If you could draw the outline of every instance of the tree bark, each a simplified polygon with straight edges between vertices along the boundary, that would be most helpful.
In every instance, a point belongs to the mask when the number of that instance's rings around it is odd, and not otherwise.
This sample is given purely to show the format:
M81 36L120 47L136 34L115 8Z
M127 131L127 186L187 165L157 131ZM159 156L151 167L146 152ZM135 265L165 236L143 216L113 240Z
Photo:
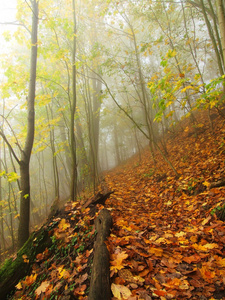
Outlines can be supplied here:
M97 237L94 248L94 254L93 267L91 277L90 286L90 290L88 300L111 300L110 277L110 273L109 255L107 247L105 243L106 239L110 234L110 230L112 226L112 217L107 209L103 209L100 213L98 218L96 219L95 224L97 232Z

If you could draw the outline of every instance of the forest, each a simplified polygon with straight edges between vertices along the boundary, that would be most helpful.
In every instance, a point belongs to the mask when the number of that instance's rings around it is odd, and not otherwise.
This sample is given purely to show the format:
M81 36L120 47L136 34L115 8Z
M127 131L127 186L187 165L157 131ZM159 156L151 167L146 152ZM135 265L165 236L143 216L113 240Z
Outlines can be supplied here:
M16 290L12 299L85 299L129 299L225 299L225 226L225 179L224 175L225 153L224 129L225 61L225 0L17 0L15 22L0 22L1 27L7 26L2 35L3 46L0 52L0 293L6 289L5 299ZM104 285L104 296L96 296L95 288L102 292L101 284L94 281L100 267ZM24 270L13 279L5 273L9 266L21 269L22 263ZM7 275L14 287L7 291Z

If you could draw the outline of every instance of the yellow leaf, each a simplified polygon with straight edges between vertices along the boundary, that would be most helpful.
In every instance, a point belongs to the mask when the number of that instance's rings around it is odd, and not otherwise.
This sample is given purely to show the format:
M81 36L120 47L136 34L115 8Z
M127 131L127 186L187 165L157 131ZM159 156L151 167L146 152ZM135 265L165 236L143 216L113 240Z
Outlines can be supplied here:
M111 289L114 296L115 297L120 300L123 299L128 299L131 295L132 294L130 290L126 286L118 285L117 285L113 283L111 285Z
M207 243L209 244L201 245L197 244L193 244L193 248L194 248L199 251L206 252L209 250L216 248L218 248L218 244L214 243Z
M160 248L156 248L152 247L147 251L150 253L155 255L159 257L161 257L163 253L163 250Z
M15 287L19 290L22 289L22 285L20 281Z
M58 225L58 226L61 231L65 231L66 229L70 227L70 224L65 221L67 220L63 219L62 219Z
M186 90L191 89L193 89L193 86L189 86L191 85L187 86L181 90L181 94L182 93L186 92Z
M138 282L140 282L138 283L142 282L140 283L145 282L145 279L140 276L134 276L133 278Z
M63 266L60 266L59 268L58 266L59 278L63 278L66 279L70 277L70 273L65 269L64 270Z
M119 270L123 268L124 268L123 263L122 265L124 258L125 260L128 256L128 254L124 251L120 252L116 254L113 254L112 256L113 260L111 260L111 264L110 268L111 270L116 269L114 270Z
M204 186L209 187L211 184L209 182L205 181L204 183L203 181L203 185L206 185Z
M210 214L207 218L202 221L202 224L203 226L207 224L211 219L211 215Z
M218 248L218 244L214 243L210 243L212 244L209 243L207 244L206 244L203 246L207 249L211 249Z
M181 237L186 235L186 233L182 231L180 232L175 234L176 237Z

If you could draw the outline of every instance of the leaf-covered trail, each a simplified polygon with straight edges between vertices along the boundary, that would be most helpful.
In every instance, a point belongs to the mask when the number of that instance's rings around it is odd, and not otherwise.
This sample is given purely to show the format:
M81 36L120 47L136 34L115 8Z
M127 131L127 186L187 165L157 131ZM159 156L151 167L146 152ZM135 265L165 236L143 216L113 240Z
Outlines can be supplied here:
M217 218L215 212L220 213L219 207L225 206L225 182L224 178L225 160L225 144L223 120L216 119L214 131L212 134L207 119L198 117L199 123L195 130L185 121L177 134L172 133L167 142L168 157L181 176L177 178L156 152L157 166L155 170L149 150L145 150L140 161L138 156L132 158L125 164L112 170L105 175L105 179L102 183L102 189L115 191L106 202L106 206L111 212L113 219L113 228L107 244L110 253L111 289L115 299L142 300L163 299L225 299L225 224ZM56 216L52 218L43 226L48 231L51 242L51 246L42 253L37 254L26 277L17 284L13 299L88 299L96 230L93 225L94 220L99 212L93 217L89 213L90 208L75 202L68 202L63 210ZM24 264L29 263L29 257L23 255ZM97 210L101 210L102 205L97 204ZM220 186L215 187L215 183Z
M168 141L168 149L171 161L181 175L178 180L159 157L156 171L153 175L153 168L150 155L147 150L143 155L141 162L133 160L109 173L106 177L107 186L114 191L106 205L112 208L114 223L113 230L108 242L111 255L111 263L112 289L115 299L163 299L225 299L225 230L224 223L211 214L212 209L225 203L225 187L210 188L210 184L223 178L225 155L223 122L218 123L213 135L203 122L197 129L205 129L196 137L187 126L183 133Z

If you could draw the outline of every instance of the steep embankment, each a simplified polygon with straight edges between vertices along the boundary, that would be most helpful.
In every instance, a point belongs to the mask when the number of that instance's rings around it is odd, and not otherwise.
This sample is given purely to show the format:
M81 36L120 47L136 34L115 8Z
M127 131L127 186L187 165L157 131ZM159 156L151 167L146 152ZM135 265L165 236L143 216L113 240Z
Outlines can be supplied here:
M180 133L171 135L167 143L168 147L169 158L180 175L177 179L159 155L157 155L157 164L155 174L153 163L148 151L142 154L142 161L132 160L125 165L117 168L107 175L106 180L109 188L115 191L108 202L108 207L111 207L114 225L108 244L111 255L111 264L112 288L114 295L119 298L124 295L125 299L176 299L225 299L225 230L224 223L216 218L214 211L220 211L216 207L225 205L225 188L223 184L225 162L224 121L217 117L214 132L210 131L208 120L199 116L200 120L196 130L184 123ZM213 187L219 182L222 187Z
M214 120L214 132L211 131L208 120L204 115L198 117L199 122L195 129L189 125L187 120L168 136L167 146L170 160L180 175L178 179L159 154L156 154L157 164L155 168L148 149L143 153L141 162L138 156L131 159L125 164L107 173L102 187L115 191L106 202L106 206L110 211L113 217L113 228L107 243L110 255L111 288L115 299L141 300L160 299L225 299L225 229L224 222L220 221L214 212L222 212L218 208L225 203L224 171L225 163L225 156L224 121L218 117ZM30 273L17 285L17 291L13 299L88 299L93 253L93 243L96 233L93 224L94 217L90 217L90 208L80 209L80 203L68 203L65 210L46 224L52 242L50 247L36 256L35 262L31 267ZM28 258L23 254L24 263L29 263Z

